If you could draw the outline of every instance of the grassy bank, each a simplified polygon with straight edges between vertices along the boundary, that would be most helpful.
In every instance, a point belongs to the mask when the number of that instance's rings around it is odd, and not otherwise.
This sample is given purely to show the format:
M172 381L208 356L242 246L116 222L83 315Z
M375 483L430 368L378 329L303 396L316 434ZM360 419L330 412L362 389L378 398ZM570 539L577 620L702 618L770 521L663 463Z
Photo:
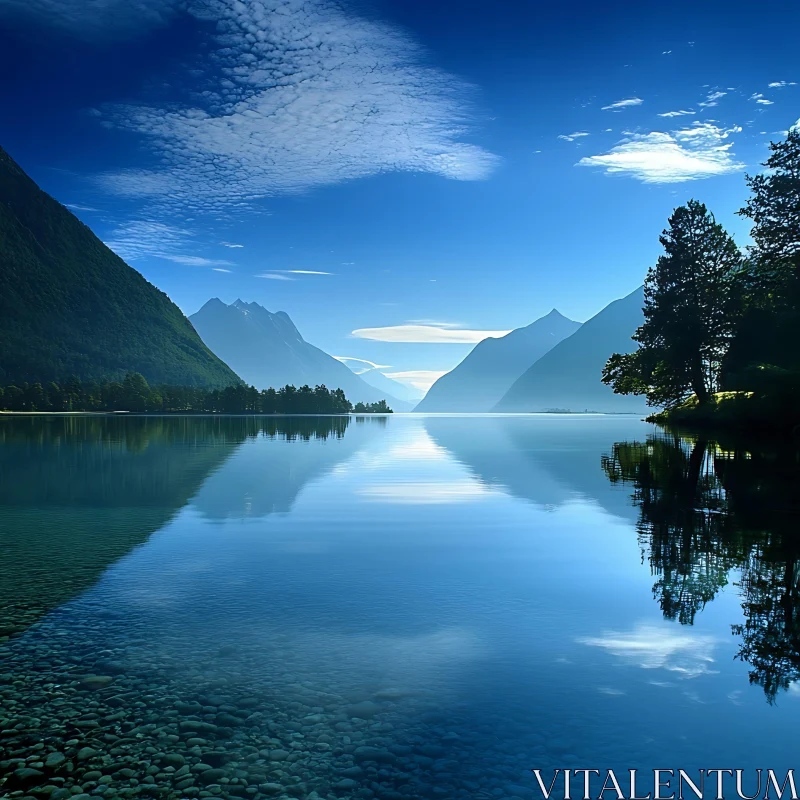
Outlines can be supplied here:
M796 397L787 395L782 397L759 395L753 392L717 392L706 404L700 404L696 396L692 396L682 404L650 416L647 420L660 425L679 426L686 429L755 432L759 431L800 435L800 405Z

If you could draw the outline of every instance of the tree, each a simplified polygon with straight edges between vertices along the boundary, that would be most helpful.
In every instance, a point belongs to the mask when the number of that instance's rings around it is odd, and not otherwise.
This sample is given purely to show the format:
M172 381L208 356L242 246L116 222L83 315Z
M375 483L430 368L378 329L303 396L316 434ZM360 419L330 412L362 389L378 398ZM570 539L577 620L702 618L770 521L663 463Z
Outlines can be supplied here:
M788 298L796 309L800 303L800 126L793 126L784 141L769 144L771 153L764 165L768 170L758 175L745 177L752 196L738 214L753 220L751 235L755 243L750 249L757 270L764 279L789 289Z
M650 405L672 406L682 402L693 393L701 404L708 402L714 392L719 390L721 367L735 329L738 279L743 259L735 243L702 203L692 200L674 211L660 239L665 252L648 272L645 284L644 323L632 337L640 347L631 355L614 354L606 364L602 380L620 394L645 394Z

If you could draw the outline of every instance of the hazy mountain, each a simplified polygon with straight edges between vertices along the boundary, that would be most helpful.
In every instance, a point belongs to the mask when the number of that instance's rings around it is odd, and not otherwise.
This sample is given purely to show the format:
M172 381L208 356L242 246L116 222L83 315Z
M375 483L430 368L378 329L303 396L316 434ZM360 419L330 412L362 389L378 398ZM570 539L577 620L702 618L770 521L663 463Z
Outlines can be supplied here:
M414 388L405 385L394 379L387 377L378 370L371 369L367 371L359 374L360 379L377 389L387 392L396 397L411 404L416 404L423 398L424 392Z
M514 330L500 338L490 338L479 342L463 361L451 371L437 380L414 411L430 412L489 412L527 368L560 342L571 335L580 327L580 323L567 319L554 308L550 313L525 327Z
M627 412L644 412L647 408L643 397L614 395L612 389L601 383L602 369L612 352L628 353L636 349L631 337L643 321L643 286L629 295L610 304L534 363L511 387L493 409L502 412L525 412L561 409L576 411Z
M233 367L245 382L259 389L276 388L290 384L298 387L306 384L312 386L324 384L330 389L342 388L350 402L374 402L384 398L395 411L409 410L411 405L369 385L342 363L318 348L305 341L287 314L281 311L273 313L256 303L246 303L238 299L229 306L215 297L189 318L206 345L218 356Z
M129 372L141 372L150 383L223 387L240 382L237 376L204 345L185 316L172 301L102 243L85 224L37 186L0 147L0 383L45 382L76 376L86 381L122 377Z

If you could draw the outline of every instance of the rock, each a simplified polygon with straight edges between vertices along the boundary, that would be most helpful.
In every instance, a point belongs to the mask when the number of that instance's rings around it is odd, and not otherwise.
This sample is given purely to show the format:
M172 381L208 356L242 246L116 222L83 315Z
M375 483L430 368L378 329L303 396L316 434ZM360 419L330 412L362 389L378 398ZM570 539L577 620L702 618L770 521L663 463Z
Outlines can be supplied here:
M345 791L350 791L354 790L358 787L358 783L354 780L349 778L345 778L333 784L333 788L338 790Z
M183 767L185 763L185 757L178 753L166 753L161 756L160 761L167 766L171 766L177 769Z
M92 748L87 746L80 749L77 754L77 761L84 761L92 758L100 754L98 751Z
M113 676L94 675L90 675L81 680L82 685L86 688L93 689L100 689L110 685L114 680Z
M360 746L354 751L353 756L357 762L368 761L374 761L380 763L393 763L396 759L393 753L377 748L368 746Z
M280 784L276 783L263 783L258 786L259 791L265 794L272 795L278 794L282 792L283 788Z
M289 755L287 751L279 749L271 751L269 755L271 761L283 761L287 759Z
M63 753L59 752L53 752L48 755L44 766L48 769L55 769L62 765L66 761L66 757Z
M223 769L213 768L202 771L201 776L200 776L204 783L209 784L217 783L220 779L224 777L226 773Z
M371 701L365 700L349 707L347 712L350 717L369 719L376 715L380 710L379 706Z

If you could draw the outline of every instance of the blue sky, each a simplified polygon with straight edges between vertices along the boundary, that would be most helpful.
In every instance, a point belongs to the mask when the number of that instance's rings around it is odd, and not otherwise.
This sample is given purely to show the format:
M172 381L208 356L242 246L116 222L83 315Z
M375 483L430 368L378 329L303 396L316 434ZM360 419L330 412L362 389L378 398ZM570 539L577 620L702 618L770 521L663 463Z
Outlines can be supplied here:
M659 252L658 237L672 208L692 197L703 200L744 246L748 226L734 214L747 196L743 173L757 171L770 139L778 139L800 116L800 70L796 58L800 5L783 1L757 8L751 3L521 3L516 0L368 0L344 4L315 0L0 0L0 142L42 187L68 206L112 247L191 315L213 295L229 303L238 297L289 313L306 339L335 355L366 359L421 386L456 364L481 337L525 325L554 308L581 321L636 288Z

